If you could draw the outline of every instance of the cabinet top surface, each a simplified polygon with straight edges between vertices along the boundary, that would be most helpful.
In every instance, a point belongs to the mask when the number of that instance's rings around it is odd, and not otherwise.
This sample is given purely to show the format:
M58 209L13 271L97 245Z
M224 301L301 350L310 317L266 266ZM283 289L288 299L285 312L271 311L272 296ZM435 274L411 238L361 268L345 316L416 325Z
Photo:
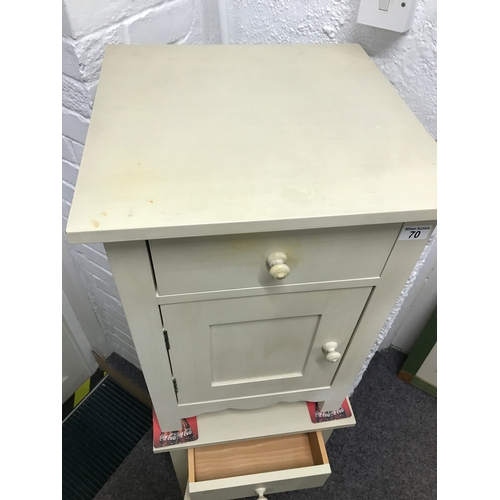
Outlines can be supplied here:
M110 45L106 50L67 228L68 239L72 244L190 236L436 219L436 143L360 46L356 44L327 44L323 45Z

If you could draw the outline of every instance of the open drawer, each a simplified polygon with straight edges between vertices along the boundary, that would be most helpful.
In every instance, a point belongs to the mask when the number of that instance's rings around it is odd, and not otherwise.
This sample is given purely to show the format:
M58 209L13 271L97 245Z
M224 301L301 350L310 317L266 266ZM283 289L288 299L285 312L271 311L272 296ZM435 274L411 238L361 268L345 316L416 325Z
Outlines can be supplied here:
M263 488L261 495L322 486L330 475L331 471L321 431L298 434L235 442L219 445L188 449L188 484L186 497L192 500L229 500L254 496L259 497L257 489Z

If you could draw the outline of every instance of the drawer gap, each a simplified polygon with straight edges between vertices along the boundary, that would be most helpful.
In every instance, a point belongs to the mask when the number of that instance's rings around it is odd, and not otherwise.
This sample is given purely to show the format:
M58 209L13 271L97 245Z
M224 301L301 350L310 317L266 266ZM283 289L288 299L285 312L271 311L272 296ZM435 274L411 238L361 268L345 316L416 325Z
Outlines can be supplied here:
M328 464L328 460L321 432L316 432L305 434L297 434L245 441L220 445L198 448L189 450L189 482L196 482L269 472Z

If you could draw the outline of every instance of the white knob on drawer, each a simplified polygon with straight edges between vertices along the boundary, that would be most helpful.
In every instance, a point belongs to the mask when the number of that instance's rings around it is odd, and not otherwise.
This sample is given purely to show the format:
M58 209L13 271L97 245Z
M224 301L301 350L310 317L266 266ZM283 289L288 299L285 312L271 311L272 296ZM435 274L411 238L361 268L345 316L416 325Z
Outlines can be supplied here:
M326 360L329 362L334 363L338 362L342 355L338 352L337 353L336 349L338 345L336 342L329 342L325 344L324 344L322 348L323 351L326 356Z
M262 495L266 492L266 488L262 487L261 488L257 488L255 491L259 496L258 495L258 499L263 500L267 500L267 498Z
M266 261L269 268L269 272L274 279L280 280L284 279L288 276L290 272L290 268L286 265L287 255L282 252L276 252L269 255Z

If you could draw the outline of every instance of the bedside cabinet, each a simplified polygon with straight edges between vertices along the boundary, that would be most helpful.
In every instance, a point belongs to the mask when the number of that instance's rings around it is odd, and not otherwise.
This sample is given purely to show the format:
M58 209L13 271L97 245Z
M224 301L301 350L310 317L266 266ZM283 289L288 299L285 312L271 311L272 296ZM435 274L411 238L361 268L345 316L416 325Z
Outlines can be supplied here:
M360 46L356 44L321 45L183 46L107 46L80 171L67 227L68 240L73 244L104 242L161 430L180 430L182 418L197 416L201 434L197 441L160 450L171 452L182 489L187 485L186 498L227 499L322 485L330 471L323 441L336 426L353 425L354 420L313 424L307 419L306 401L318 402L325 412L341 407L436 224L436 144ZM235 455L247 457L235 468L227 458Z

